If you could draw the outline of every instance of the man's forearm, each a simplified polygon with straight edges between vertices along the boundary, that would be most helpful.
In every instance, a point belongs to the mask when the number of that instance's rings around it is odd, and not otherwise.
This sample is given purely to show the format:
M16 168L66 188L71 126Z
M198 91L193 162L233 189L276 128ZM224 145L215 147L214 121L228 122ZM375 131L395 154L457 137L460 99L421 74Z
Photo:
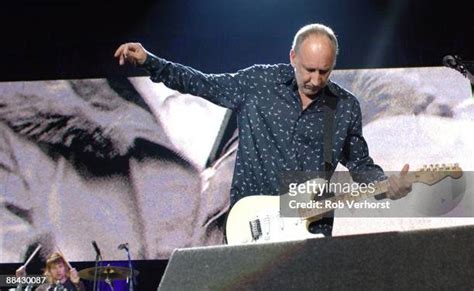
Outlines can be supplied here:
M190 67L168 61L148 53L146 60L140 67L146 70L150 75L152 82L161 82L167 87L185 94L190 94L196 96L202 97L216 104L230 109L234 109L240 105L244 98L241 87L242 80L246 77L240 71L235 74L206 74Z

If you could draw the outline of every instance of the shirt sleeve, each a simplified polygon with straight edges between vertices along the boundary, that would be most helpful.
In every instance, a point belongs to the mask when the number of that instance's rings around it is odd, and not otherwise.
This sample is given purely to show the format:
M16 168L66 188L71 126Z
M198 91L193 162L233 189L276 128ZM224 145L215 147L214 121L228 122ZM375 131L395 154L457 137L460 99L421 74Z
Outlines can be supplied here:
M208 100L213 103L233 110L238 109L245 99L245 94L243 88L247 82L247 73L248 69L241 70L236 73L210 74L206 74L192 68L157 57L149 53L145 62L142 66L150 75L152 82L162 82L167 87L185 94L189 94L201 97Z
M76 285L75 283L75 286L77 291L86 291L86 289L84 283L82 281L78 281L80 282Z
M367 183L381 181L387 179L382 168L374 163L372 158L369 155L368 146L362 134L362 116L359 103L356 101L353 106L352 111L352 124L349 130L348 135L345 141L343 152L343 158L341 162L349 171L354 181L360 183Z

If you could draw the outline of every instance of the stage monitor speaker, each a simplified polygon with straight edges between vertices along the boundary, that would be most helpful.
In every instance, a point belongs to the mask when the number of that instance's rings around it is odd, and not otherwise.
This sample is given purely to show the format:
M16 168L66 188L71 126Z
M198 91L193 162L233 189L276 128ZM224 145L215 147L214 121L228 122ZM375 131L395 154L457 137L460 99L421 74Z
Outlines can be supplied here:
M158 290L360 290L474 290L474 226L457 227L405 232L395 232L293 241L289 242L178 249L172 255Z

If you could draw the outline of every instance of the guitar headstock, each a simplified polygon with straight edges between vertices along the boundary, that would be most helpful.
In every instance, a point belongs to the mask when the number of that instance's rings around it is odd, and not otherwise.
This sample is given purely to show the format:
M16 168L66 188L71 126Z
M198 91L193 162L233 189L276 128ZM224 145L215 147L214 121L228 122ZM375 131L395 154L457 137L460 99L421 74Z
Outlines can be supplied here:
M414 173L417 181L428 185L432 185L437 183L443 179L447 177L451 177L455 179L462 177L462 170L457 162L454 164L435 164L425 165Z

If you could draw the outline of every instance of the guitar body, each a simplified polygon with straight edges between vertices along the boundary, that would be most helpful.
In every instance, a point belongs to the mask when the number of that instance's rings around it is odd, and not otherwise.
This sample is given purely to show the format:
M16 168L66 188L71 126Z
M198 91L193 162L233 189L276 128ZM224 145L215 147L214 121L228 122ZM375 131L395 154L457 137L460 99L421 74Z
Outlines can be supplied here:
M302 219L298 217L280 217L280 196L274 196L254 195L242 198L232 208L228 216L226 226L226 234L228 245L255 243L275 242L293 240L299 240L324 236L321 234L313 234L308 231L309 224L316 219L311 220Z
M276 242L294 240L300 240L324 236L321 234L313 234L308 231L309 224L320 219L326 213L337 208L334 206L330 206L324 209L303 209L307 211L296 211L292 217L280 215L280 202L283 196L272 196L256 195L242 198L233 206L228 216L226 226L226 231L227 243L232 245L239 244L255 243ZM447 177L458 179L462 176L462 170L458 164L434 164L429 164L414 172L407 173L405 178L414 183L416 182L431 185L437 183ZM344 201L361 201L388 191L389 183L387 179L383 181L376 182L374 190L370 193L364 192L340 194L328 199L332 202L344 203ZM316 192L298 194L299 201L304 203L311 200L319 193L316 189ZM311 181L321 186L325 181L321 179L307 180L308 186ZM288 201L296 195L289 197L283 197Z

